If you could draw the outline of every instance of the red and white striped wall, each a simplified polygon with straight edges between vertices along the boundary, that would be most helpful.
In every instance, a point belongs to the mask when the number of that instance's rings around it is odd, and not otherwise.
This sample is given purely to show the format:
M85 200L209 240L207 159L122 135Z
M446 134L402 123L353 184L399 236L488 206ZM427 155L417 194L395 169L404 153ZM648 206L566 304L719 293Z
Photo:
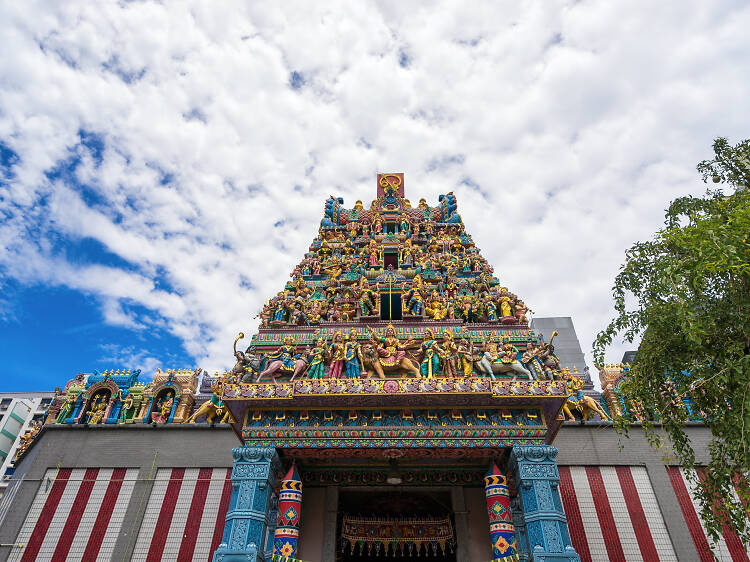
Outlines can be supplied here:
M94 468L90 469L48 469L33 502L15 543L21 546L13 548L8 560L26 562L41 560L58 562L71 561L93 562L97 560L112 560L116 539L122 527L126 509L131 497L138 470L119 468Z
M225 519L231 495L231 469L224 468L216 469L212 468L196 469L173 468L158 470L137 539L132 559L153 562L165 560L181 562L188 561L209 562L222 537Z
M671 483L678 500L700 558L701 562L710 562L714 560L709 551L709 539L699 515L699 509L694 494L695 486L688 479L688 470L677 467L667 467ZM749 562L748 552L732 529L726 526L723 530L723 537L718 543L712 544L718 559L722 562Z
M678 561L676 556L650 481L645 468L636 466L600 467L576 467L560 466L560 492L573 545L583 562Z

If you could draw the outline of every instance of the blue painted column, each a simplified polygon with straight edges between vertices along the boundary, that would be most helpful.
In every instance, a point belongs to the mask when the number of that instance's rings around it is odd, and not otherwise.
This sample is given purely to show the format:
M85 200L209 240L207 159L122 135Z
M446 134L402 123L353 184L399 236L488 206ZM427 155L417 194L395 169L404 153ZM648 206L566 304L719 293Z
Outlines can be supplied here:
M523 522L526 530L520 538L519 550L526 553L526 559L538 562L560 562L581 561L571 544L566 517L564 513L558 487L559 483L559 474L556 462L557 448L547 445L535 445L521 446L515 445L512 450L509 464L523 511Z
M232 450L234 465L232 473L232 494L227 514L222 541L214 555L213 562L265 562L272 547L277 501L275 489L278 471L282 467L274 447L239 447Z

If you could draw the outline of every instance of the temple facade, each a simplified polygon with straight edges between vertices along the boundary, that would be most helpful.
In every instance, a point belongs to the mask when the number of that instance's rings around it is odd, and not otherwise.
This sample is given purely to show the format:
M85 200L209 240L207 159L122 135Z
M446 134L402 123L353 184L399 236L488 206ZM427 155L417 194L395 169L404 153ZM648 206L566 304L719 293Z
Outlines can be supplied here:
M378 174L376 197L367 207L359 200L350 208L333 196L325 202L318 234L283 288L262 306L259 329L250 338L239 332L233 346L234 368L212 377L200 370L158 371L151 380L141 380L141 372L123 370L74 376L56 396L44 421L26 434L8 491L0 504L0 554L11 560L169 560L345 562L423 558L436 561L709 560L708 542L692 499L691 474L649 447L618 393L628 365L604 366L599 370L604 394L595 391L569 319L530 319L530 309L483 257L462 222L454 194L440 195L435 206L406 199L403 174ZM721 560L748 560L745 548L729 528L716 548ZM610 416L631 416L633 435L620 447ZM706 459L707 429L699 424L689 428L699 459Z

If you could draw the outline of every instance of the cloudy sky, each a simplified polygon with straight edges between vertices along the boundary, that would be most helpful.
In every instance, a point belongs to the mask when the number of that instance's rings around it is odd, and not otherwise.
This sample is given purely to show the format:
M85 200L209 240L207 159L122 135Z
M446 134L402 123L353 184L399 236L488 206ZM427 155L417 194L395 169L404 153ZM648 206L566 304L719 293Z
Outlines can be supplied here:
M748 93L750 85L750 6L744 1L450 2L423 4L404 2L288 2L279 10L276 2L135 2L49 1L2 2L0 15L0 390L50 390L80 371L111 368L203 367L212 372L231 365L231 342L238 331L253 332L262 301L281 288L315 234L327 195L343 196L347 205L373 199L377 171L405 172L407 196L436 204L438 194L453 190L468 229L504 284L520 295L538 316L572 316L589 363L591 342L612 314L610 288L626 248L659 228L667 202L679 195L704 191L694 165L710 155L711 139L722 134L734 142L750 136ZM627 345L613 348L609 360L618 361Z

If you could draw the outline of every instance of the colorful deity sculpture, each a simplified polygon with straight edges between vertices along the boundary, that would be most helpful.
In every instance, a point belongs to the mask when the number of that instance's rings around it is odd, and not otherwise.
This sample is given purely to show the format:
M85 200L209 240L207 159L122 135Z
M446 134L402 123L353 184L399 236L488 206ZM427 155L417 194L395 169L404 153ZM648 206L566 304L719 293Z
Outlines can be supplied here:
M91 407L86 413L87 423L92 425L101 423L105 415L108 399L105 395L101 394L93 397Z
M465 377L471 377L473 373L474 349L473 343L470 338L466 337L458 343L457 354L461 369Z
M284 345L279 348L276 353L269 357L269 363L265 370L260 373L256 382L260 382L266 375L270 375L273 382L276 382L275 374L279 372L292 373L291 381L304 370L307 364L296 351L293 335L285 336Z
M287 300L285 296L281 293L277 298L274 306L273 321L278 322L285 322L287 315Z
M497 316L497 310L495 302L493 298L489 296L487 296L484 302L487 317L487 321L492 322L497 321L498 317Z
M26 432L24 432L20 439L19 446L16 452L16 460L23 455L41 430L43 421L39 420L32 423Z
M378 337L372 328L369 328L370 334L370 339L378 355L378 360L374 363L373 368L380 377L384 379L384 371L404 371L419 377L419 371L415 365L406 356L406 349L414 343L411 339L402 344L396 335L395 327L390 323L386 328L385 333L385 337Z
M311 350L309 358L309 365L307 373L307 376L312 379L323 379L324 375L326 348L325 341L321 338L316 339L316 344Z
M515 346L511 344L509 338L503 338L503 344L498 354L499 356L497 363L499 363L501 373L512 371L527 376L529 380L533 379L532 374L529 370L525 368L517 358L518 350Z
M445 330L442 335L443 337L441 344L442 351L443 375L447 377L455 377L456 375L457 347L454 341L452 332L449 330Z
M578 411L584 421L588 419L591 414L598 414L602 420L612 420L603 409L593 398L584 394L582 388L584 384L584 380L580 377L571 374L566 368L563 372L563 378L566 388L570 394L567 401L563 406L562 411L567 421L576 421L571 408Z
M118 419L119 424L126 423L129 415L135 407L135 398L133 394L129 393L123 400L121 407L120 412Z
M424 311L424 299L422 295L421 288L419 285L413 285L411 289L405 292L403 299L404 299L406 312L415 316L422 315ZM406 289L406 283L402 288Z
M517 560L517 549L515 539L515 529L510 508L510 501L507 478L493 462L485 477L485 490L487 507L490 524L490 540L493 552L493 562L509 562Z
M56 423L64 423L67 418L73 413L76 403L80 394L72 392L68 392L66 395L62 405L56 418Z
M434 320L440 320L445 319L448 315L448 308L445 302L436 289L434 289L431 294L425 310L427 316Z
M539 379L552 378L547 376L547 371L545 371L540 355L541 350L534 342L530 342L523 354L521 360L528 368L531 371L534 378Z
M522 324L528 324L528 319L526 313L530 312L530 309L526 306L522 300L519 300L516 304L515 311L516 319L517 323Z
M409 221L406 216L407 215L403 215L399 223L399 232L404 234L409 235L411 231L411 225Z
M422 359L420 367L420 374L424 377L430 378L437 375L442 351L435 338L432 330L428 327L425 331L425 337L420 348L420 352Z
M349 334L344 348L346 375L347 378L360 378L363 369L362 362L361 344L357 340L357 332L353 327L349 332Z
M360 281L359 292L358 296L359 312L360 317L374 314L376 307L377 300L374 291L370 289L369 284L365 276L361 276Z
M514 319L511 308L511 299L507 288L503 287L500 291L500 295L499 300L500 304L501 316L504 318L510 318Z
M229 411L221 399L223 388L223 380L221 379L212 383L211 388L212 394L209 400L203 403L186 421L186 423L192 423L196 422L198 418L205 415L205 419L206 423L213 423L216 418L220 418L219 423L225 423L230 420L231 416Z
M151 419L155 423L163 424L168 422L171 414L172 408L174 404L174 394L170 389L157 401L151 415Z
M346 352L345 348L344 335L340 332L336 332L333 338L333 342L328 348L328 355L330 360L329 373L329 378L340 378L342 375L345 363Z
M378 267L380 264L380 253L377 244L374 240L370 240L367 250L368 262L371 267Z

